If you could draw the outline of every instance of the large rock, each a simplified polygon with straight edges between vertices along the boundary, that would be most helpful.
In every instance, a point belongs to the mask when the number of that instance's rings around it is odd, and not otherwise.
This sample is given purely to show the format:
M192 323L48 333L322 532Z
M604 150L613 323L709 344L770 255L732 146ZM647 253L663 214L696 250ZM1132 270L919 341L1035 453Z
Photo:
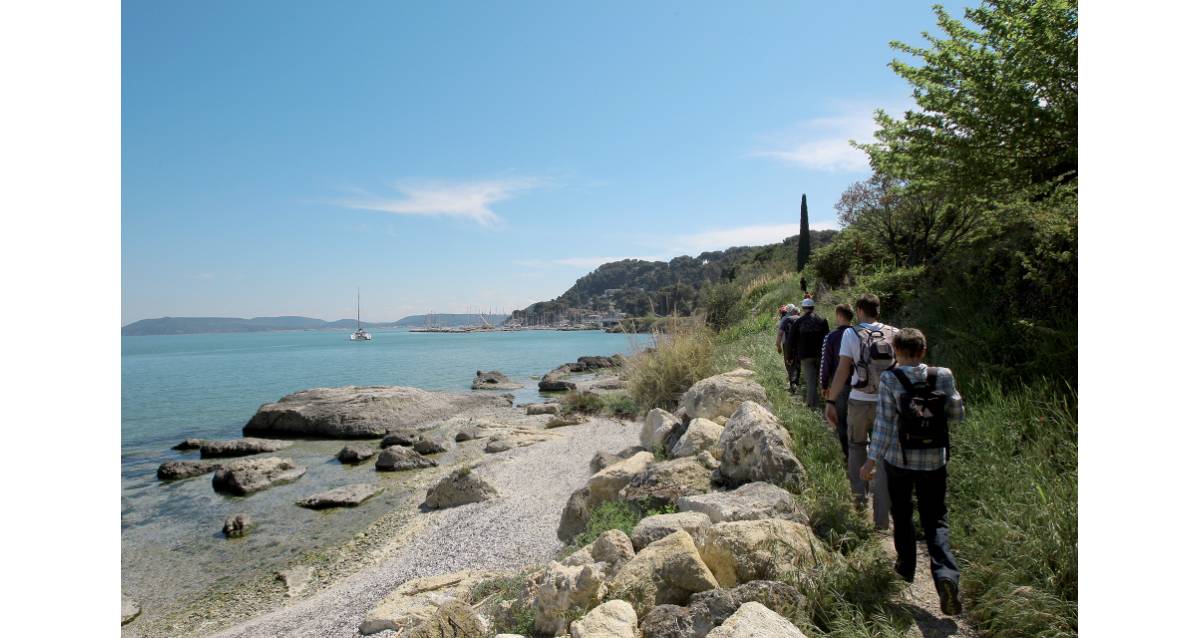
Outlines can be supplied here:
M198 449L204 444L205 440L197 438L186 438L185 440L171 447L173 449L182 451Z
M297 501L297 505L311 509L322 509L338 507L355 507L380 492L381 488L375 485L360 483L338 487L312 495Z
M715 589L693 595L687 608L690 616L692 625L698 636L704 636L715 627L720 625L736 612L746 602L756 602L785 617L797 617L803 613L807 606L805 597L792 585L774 581L758 580L746 583L730 589Z
M121 598L121 624L124 625L134 620L141 612L140 604L135 600L126 596L123 594Z
M779 580L786 575L809 570L827 556L827 550L808 526L796 522L776 519L716 523L703 531L698 542L700 555L721 587L731 587L754 580Z
M202 475L214 471L219 468L221 464L205 461L184 460L180 461L169 461L161 464L157 470L157 478L161 480L178 480Z
M477 371L471 385L472 390L512 390L521 389L523 385L513 381L501 372L494 370L489 372Z
M292 445L291 441L247 437L238 439L226 440L205 440L200 447L201 458L216 458L245 456L262 453L266 453L278 451Z
M385 448L397 445L406 446L413 446L421 437L421 433L414 428L403 428L387 432L383 437L380 443L380 447Z
M375 467L376 471L401 471L433 467L438 465L437 461L423 456L411 448L395 445L381 451L376 461Z
M273 403L264 404L243 428L243 435L303 436L329 438L379 438L389 431L450 417L472 408L508 406L508 399L485 393L463 394L425 391L414 388L395 386L350 386L337 388L317 388L290 394Z
M589 463L590 470L594 473L630 457L639 452L646 451L639 446L634 446L625 449L615 454L601 451L595 453Z
M345 464L350 464L359 463L369 459L377 453L377 450L368 445L357 444L355 445L348 445L342 448L336 456L337 460Z
M681 403L689 417L698 418L715 419L720 416L731 416L744 401L752 401L766 405L768 401L764 388L750 379L751 371L738 369L734 371L702 379L691 386L681 398Z
M648 412L644 420L639 442L642 448L653 451L664 448L664 442L673 427L682 422L669 412L658 408L654 408Z
M594 608L581 618L570 624L571 638L639 638L638 625L638 617L631 604L623 600L611 600Z
M239 538L245 536L249 531L253 523L249 515L242 513L238 513L227 517L224 522L222 532L226 538Z
M685 531L695 539L699 537L701 531L711 525L709 517L704 514L693 511L654 515L643 518L638 522L631 534L631 541L634 548L639 551L649 544L681 530Z
M605 577L605 565L601 563L567 566L552 560L548 566L531 577L532 598L531 605L534 611L534 622L536 631L553 636L561 634L568 626L567 619L580 609L590 609L602 600L606 592Z
M559 405L554 403L541 403L539 404L528 404L526 407L526 415L557 415L559 412Z
M626 501L640 503L652 508L658 508L673 503L680 497L705 493L710 489L712 472L701 464L693 457L685 457L651 464L641 473L636 476L619 493L620 498Z
M690 420L684 433L670 451L671 457L682 457L696 455L704 451L712 453L719 458L722 452L718 443L724 427L706 418L695 418Z
M774 638L807 638L796 626L780 615L757 602L746 602L720 626L710 632L707 638L759 638L767 636Z
M484 436L484 432L480 427L473 425L466 425L459 430L455 435L454 440L457 442L462 442L480 439Z
M594 541L574 552L562 561L564 565L573 566L578 566L596 563L606 563L605 573L613 573L635 556L634 547L629 537L622 530L612 529L601 533Z
M797 492L802 488L806 478L805 469L792 451L792 440L790 434L766 408L752 401L745 401L735 411L726 425L719 442L722 451L720 472L727 482L735 485L755 481L766 481Z
M445 452L449 449L447 444L443 439L427 436L423 436L413 444L413 450L423 455L436 454Z
M398 631L402 636L423 625L433 617L441 606L453 601L468 602L473 587L489 576L483 572L461 571L407 581L382 599L367 615L359 627L359 633L367 635L387 630Z
M770 518L778 518L808 522L792 493L769 483L761 482L754 482L743 485L732 491L713 492L700 495L687 496L679 499L676 504L680 512L700 513L706 516L714 523L729 521L752 520Z
M488 623L476 613L468 603L462 600L453 600L439 606L434 612L432 616L408 634L406 638L493 638L488 631Z
M552 372L543 376L538 383L538 390L544 392L558 392L574 390L578 387L574 382L567 380L561 372Z
M638 475L642 473L654 458L653 454L646 452L639 452L630 457L603 469L592 476L584 487L572 494L562 513L557 533L560 540L568 542L585 529L592 509L604 501L617 500L620 491Z
M686 604L691 594L718 587L718 582L701 557L692 538L687 532L678 531L648 545L639 552L619 570L608 584L608 598L625 600L630 602L639 615L647 614L656 604Z
M307 468L297 465L294 461L277 457L238 459L223 465L214 472L213 483L214 491L236 495L248 495L276 485L296 480L305 474Z
M460 468L442 479L433 487L428 490L424 505L430 509L448 508L471 503L480 502L494 498L498 495L496 489L486 481L466 468Z

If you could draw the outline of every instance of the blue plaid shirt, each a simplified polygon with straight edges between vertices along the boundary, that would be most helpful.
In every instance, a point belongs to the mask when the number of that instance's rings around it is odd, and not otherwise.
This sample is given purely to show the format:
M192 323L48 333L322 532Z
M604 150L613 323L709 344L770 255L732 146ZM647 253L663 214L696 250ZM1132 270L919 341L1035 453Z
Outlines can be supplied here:
M897 467L915 470L936 470L946 464L945 449L911 449L902 453L898 440L898 424L899 399L904 390L899 381L890 373L881 374L878 396L878 404L867 457L877 462L881 459ZM945 409L948 422L952 424L961 421L964 416L963 401L956 388L951 370L947 368L938 368L936 387L948 397ZM907 374L909 379L915 383L925 378L927 365L923 363L916 366L898 366L896 372Z

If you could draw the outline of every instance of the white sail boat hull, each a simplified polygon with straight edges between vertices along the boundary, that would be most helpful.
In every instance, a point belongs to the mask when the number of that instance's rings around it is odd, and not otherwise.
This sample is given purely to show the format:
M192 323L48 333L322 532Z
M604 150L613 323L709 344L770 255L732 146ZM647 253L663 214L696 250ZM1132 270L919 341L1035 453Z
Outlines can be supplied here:
M350 339L352 341L368 341L372 340L372 335L361 328L361 297L360 293L356 293L357 301L356 330L351 334Z

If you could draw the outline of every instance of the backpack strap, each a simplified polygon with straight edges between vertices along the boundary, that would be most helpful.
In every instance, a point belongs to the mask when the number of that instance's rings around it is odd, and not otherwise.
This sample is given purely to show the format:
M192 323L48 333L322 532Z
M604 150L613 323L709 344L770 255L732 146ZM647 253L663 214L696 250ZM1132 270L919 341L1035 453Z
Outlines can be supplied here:
M931 385L936 386L936 383L940 369L936 367L929 366L926 370L926 383Z
M908 377L899 367L894 366L884 372L890 372L910 395L915 393L915 386Z

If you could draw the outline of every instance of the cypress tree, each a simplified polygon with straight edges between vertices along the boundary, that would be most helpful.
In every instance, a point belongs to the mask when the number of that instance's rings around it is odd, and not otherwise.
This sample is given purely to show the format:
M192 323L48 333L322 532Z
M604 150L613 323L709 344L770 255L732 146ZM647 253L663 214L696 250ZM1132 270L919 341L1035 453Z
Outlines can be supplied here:
M806 194L802 194L800 231L797 252L797 272L801 272L806 264L810 254L810 239L809 222L806 198Z

